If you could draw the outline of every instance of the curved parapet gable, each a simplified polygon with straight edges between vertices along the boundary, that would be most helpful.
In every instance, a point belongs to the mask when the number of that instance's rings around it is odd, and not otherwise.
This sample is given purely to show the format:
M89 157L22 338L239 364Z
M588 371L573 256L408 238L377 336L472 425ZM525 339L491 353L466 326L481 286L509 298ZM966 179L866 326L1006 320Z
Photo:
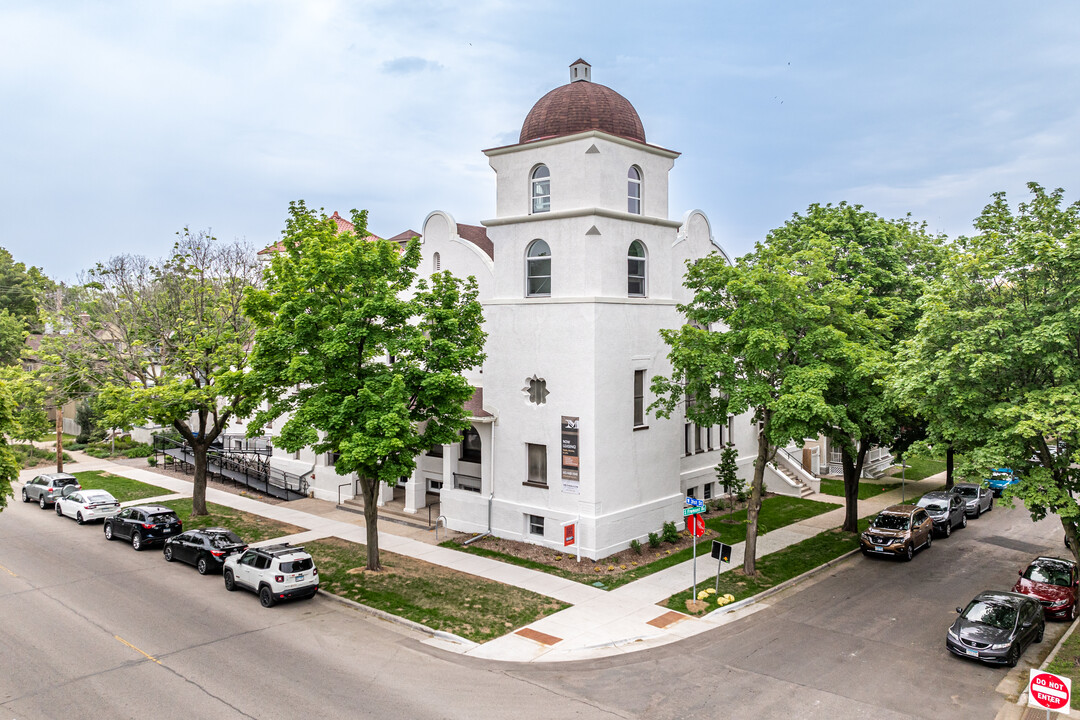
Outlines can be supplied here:
M684 213L682 221L677 234L675 245L687 240L696 248L706 243L712 246L707 252L714 249L720 252L730 265L734 259L714 237L711 228L711 224L706 214L701 209L694 209Z
M435 270L434 259L438 254L438 269L448 271L459 277L475 276L480 287L481 297L485 296L493 278L494 268L493 247L487 237L475 237L478 229L473 226L459 226L452 215L444 211L432 211L424 220L422 227L422 252L424 260L423 272L429 274Z

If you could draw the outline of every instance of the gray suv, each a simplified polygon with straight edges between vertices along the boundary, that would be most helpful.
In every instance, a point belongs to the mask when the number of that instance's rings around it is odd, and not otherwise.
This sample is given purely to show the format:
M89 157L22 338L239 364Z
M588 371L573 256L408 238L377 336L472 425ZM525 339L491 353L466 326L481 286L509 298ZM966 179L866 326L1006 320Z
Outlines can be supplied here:
M953 487L953 491L960 495L965 501L967 515L977 518L983 513L993 509L993 492L984 485L973 483L958 483Z
M950 536L954 527L966 527L967 522L966 505L963 498L957 493L950 491L933 491L925 494L918 501L918 505L926 509L933 521L935 531L945 537Z
M63 488L70 485L76 490L81 489L78 479L68 473L52 473L40 475L25 484L21 492L23 502L38 502L40 508L44 509L48 506L54 504L57 498L61 497Z

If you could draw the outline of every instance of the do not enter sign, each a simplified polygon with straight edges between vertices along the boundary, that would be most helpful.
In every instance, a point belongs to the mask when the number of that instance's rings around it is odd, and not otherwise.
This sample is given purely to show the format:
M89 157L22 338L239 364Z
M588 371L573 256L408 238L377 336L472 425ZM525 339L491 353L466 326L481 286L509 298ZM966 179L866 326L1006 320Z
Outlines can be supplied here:
M1054 710L1064 714L1069 714L1071 690L1071 679L1042 671L1032 669L1030 673L1028 705L1049 710Z

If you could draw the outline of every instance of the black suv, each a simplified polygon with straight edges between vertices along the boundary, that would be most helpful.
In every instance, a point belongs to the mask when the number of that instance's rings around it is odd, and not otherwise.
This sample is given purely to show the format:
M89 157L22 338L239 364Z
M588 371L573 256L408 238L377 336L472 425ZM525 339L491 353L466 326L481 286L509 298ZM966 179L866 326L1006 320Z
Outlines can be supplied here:
M170 507L149 505L124 508L116 515L105 520L104 533L107 540L112 540L118 538L130 540L133 548L137 551L148 545L162 543L169 537L178 534L182 531L182 522Z
M195 566L200 574L221 571L225 558L234 553L243 552L248 547L239 536L225 528L216 527L191 530L166 539L163 550L165 561L179 560Z

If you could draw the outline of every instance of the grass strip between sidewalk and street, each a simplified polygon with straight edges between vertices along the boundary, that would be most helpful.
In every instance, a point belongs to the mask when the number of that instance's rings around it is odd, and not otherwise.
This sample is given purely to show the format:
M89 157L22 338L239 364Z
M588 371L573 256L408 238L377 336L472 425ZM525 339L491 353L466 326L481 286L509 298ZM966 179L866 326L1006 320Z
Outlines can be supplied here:
M379 552L383 571L373 573L363 569L366 563L365 545L334 538L328 538L305 543L305 549L314 557L319 573L321 589L356 602L417 622L433 629L450 633L481 643L496 638L567 607L566 603L525 590L386 551Z
M602 589L611 590L693 558L693 547L690 546L617 574L592 575L586 572L576 572L545 563L475 546L465 546L454 540L443 541L440 546L501 561L591 585L600 581ZM759 520L759 535L832 510L840 505L785 496L773 496L763 500ZM744 542L746 534L746 510L740 510L731 515L722 512L705 516L705 526L717 534L697 543L697 556L708 556L712 541L718 539L729 544ZM645 553L655 552L648 548L642 548ZM590 568L594 566L593 561L587 561ZM598 565L605 566L605 561L598 561Z
M863 500L875 497L889 491L900 487L900 483L882 483L863 480L858 485L858 499ZM820 493L841 498L844 498L844 481L839 479L822 478L820 482Z
M214 503L207 503L207 508L210 514L205 516L192 517L192 498L182 498L159 503L174 510L183 522L183 529L188 530L209 527L223 527L233 531L247 543L254 543L278 537L304 532L304 528Z
M74 474L84 489L101 489L110 493L121 503L152 497L172 494L170 490L131 479L104 471L80 471Z
M1070 707L1075 710L1080 709L1080 699L1077 695L1077 690L1080 686L1080 635L1074 631L1062 644L1052 662L1045 668L1048 672L1070 678L1073 689L1070 701Z
M946 463L943 459L920 457L905 458L906 469L896 467L889 470L889 478L898 479L902 477L908 481L916 481L921 480L946 470Z
M745 575L740 566L722 573L719 578L719 589L708 597L706 610L694 613L688 610L686 602L694 598L691 587L672 596L659 605L692 615L701 615L719 608L717 597L726 594L734 595L735 601L746 599L814 569L859 547L858 534L844 533L837 527L756 559L757 576L752 578ZM705 573L697 590L716 589L716 575ZM860 532L865 530L873 516L869 516L860 520L858 525Z

